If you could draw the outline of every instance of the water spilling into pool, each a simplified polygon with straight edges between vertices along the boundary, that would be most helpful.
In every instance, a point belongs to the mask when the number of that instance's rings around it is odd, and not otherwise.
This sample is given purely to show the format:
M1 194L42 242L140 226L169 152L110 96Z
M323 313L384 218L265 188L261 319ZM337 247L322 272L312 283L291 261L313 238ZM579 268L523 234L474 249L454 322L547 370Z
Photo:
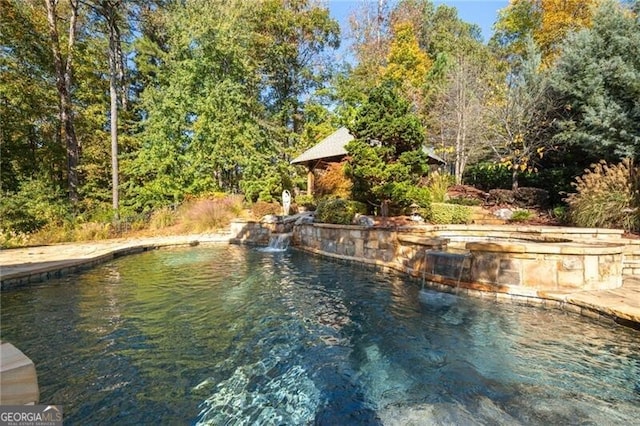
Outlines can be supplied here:
M43 403L63 404L66 424L337 424L341 425L386 424L635 424L640 416L640 333L614 325L607 326L568 314L431 292L394 274L384 274L361 267L333 263L295 251L267 254L256 249L222 246L155 251L119 259L92 270L38 286L1 293L2 338L15 344L36 362Z

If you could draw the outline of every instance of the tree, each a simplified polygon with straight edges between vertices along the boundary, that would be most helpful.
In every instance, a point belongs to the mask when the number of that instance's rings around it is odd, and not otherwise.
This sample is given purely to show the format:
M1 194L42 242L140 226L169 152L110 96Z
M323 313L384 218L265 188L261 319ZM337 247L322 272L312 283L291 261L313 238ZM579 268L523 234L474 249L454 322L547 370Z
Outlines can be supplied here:
M418 117L412 112L410 103L401 97L397 88L392 83L385 83L371 91L358 113L352 130L356 139L349 143L346 148L350 156L350 160L346 172L353 182L353 193L356 200L380 207L389 204L398 209L406 208L411 202L409 194L412 188L427 171L427 157L423 149L424 131Z
M461 182L463 173L467 163L481 155L486 148L485 135L486 120L483 109L488 97L490 84L495 75L494 67L490 66L491 59L487 47L482 43L479 28L460 19L456 8L440 4L436 9L431 2L423 0L405 0L399 3L393 14L393 21L406 20L413 23L418 33L418 44L423 52L428 54L430 65L428 71L423 78L421 88L421 102L418 108L428 132L427 137L429 143L437 147L439 154L453 166L457 182Z
M50 84L55 79L52 65L48 23L44 6L23 2L0 0L0 31L3 47L0 52L0 184L4 196L19 191L22 184L37 176L48 181L51 186L67 186L65 176L67 168L66 149L61 139L58 102L59 96L56 88Z
M553 140L567 147L579 147L602 158L613 160L623 157L635 157L640 153L640 23L638 16L616 2L608 1L599 8L594 18L592 27L571 35L563 45L558 61L551 78L553 90L560 106L558 128Z
M450 59L451 63L448 67L445 78L445 85L438 92L430 112L431 116L430 126L432 142L440 141L437 145L442 156L453 164L453 170L456 183L460 185L466 167L469 162L477 160L485 156L488 149L488 136L486 131L489 122L486 112L492 96L491 89L492 78L495 74L487 57L483 58L481 54L482 50L481 45L475 54L465 54L460 52Z
M496 31L491 43L502 48L507 58L525 54L527 37L532 37L542 55L542 63L546 66L551 65L557 56L558 46L569 33L589 26L592 21L594 8L602 0L511 0L508 6L500 12L495 27Z
M512 189L517 190L519 174L528 170L533 172L537 163L546 151L553 148L550 136L552 121L550 112L553 104L549 94L549 87L548 70L541 69L541 55L536 49L533 41L529 39L526 49L525 59L521 60L507 77L506 91L502 100L497 102L490 111L492 122L492 148L500 162L510 168L512 172Z
M126 90L123 83L125 78L124 56L122 52L121 41L121 30L122 22L121 11L125 6L123 0L99 0L93 6L95 11L106 23L108 38L109 87L110 107L109 117L111 141L111 165L112 207L115 218L119 219L119 176L118 153L118 105L119 101L125 108L127 104ZM119 92L122 96L119 100Z
M430 66L430 60L424 52L419 47L414 31L413 25L409 22L396 23L393 27L393 38L392 38L387 59L387 64L384 70L384 76L389 79L399 84L406 84L413 88L421 88L424 84L426 75Z
M49 29L50 47L52 52L56 81L56 86L59 98L59 116L63 131L67 154L67 171L69 198L73 204L78 202L78 188L79 182L77 168L79 160L79 151L74 122L74 115L71 95L72 87L73 57L76 34L76 27L78 15L78 0L69 0L68 34L65 58L61 46L58 27L58 0L45 0Z
M357 60L357 66L352 70L353 80L351 84L356 83L364 90L368 90L380 83L381 75L388 52L389 44L389 2L385 0L378 0L374 2L363 2L362 7L354 12L350 18L350 37L352 41L351 48Z

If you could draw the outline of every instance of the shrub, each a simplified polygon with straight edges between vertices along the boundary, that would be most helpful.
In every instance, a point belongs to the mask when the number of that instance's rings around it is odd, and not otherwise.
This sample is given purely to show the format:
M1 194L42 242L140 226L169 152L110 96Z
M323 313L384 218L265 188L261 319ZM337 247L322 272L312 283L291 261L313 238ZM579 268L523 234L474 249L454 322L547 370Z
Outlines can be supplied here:
M480 163L474 165L468 166L465 171L463 179L465 183L486 191L497 188L510 188L511 186L512 173L507 166L501 164L487 163Z
M295 203L299 206L305 207L306 208L310 210L315 210L316 206L315 198L311 195L303 194L305 195L299 195L295 197Z
M49 184L43 179L34 179L23 183L19 191L15 193L4 193L0 198L0 228L3 232L32 233L48 225L62 225L69 216L69 208L60 189Z
M21 233L13 231L7 231L3 230L0 233L0 248L3 249L13 248L27 246L29 239L29 234Z
M467 206L444 203L432 203L429 210L429 215L428 217L431 222L437 224L465 224L470 222L472 210Z
M566 206L555 206L551 211L551 217L555 218L558 222L563 223L565 223L569 221L569 215L568 210Z
M90 222L88 223L84 223L79 225L75 228L73 233L75 241L84 241L101 240L110 238L112 234L112 225L109 223L104 223Z
M448 188L454 183L454 178L450 175L445 173L441 173L437 171L431 174L430 174L427 180L427 187L429 191L431 198L432 202L438 203L442 203L446 200L446 196Z
M466 206L478 206L483 204L483 201L479 199L463 197L457 197L455 198L451 198L446 202L449 204L454 204Z
M634 168L630 160L626 159L617 165L608 165L605 161L592 165L592 169L585 170L585 174L577 178L573 185L577 192L569 195L566 199L569 206L569 218L575 225L586 227L602 227L621 228L628 231L640 229L640 216L637 209L639 204L637 175L638 177L638 170Z
M429 206L432 202L431 193L429 189L425 187L413 187L408 191L407 195L412 204L414 203L421 207L425 208Z
M169 227L175 224L177 219L175 211L169 207L164 207L153 212L150 217L149 222L149 228L153 230L158 230Z
M49 224L29 235L27 243L29 245L45 245L66 242L75 240L75 230L69 226L53 225Z
M318 222L337 224L351 224L353 221L356 213L365 214L367 210L367 206L363 203L351 200L337 199L326 199L319 202L316 211L315 217Z
M318 197L346 198L350 197L353 184L345 172L345 162L339 163L330 163L325 170L319 173L317 178L315 191Z
M255 218L259 219L267 215L278 215L282 214L282 207L280 204L273 202L258 201L253 204L251 208L252 214Z
M230 195L223 198L198 200L186 203L181 207L180 215L182 218L182 224L186 231L191 232L202 232L214 229L222 228L228 226L231 220L236 217L243 208L242 203L243 197L238 195Z
M520 209L522 210L518 210L514 211L510 220L510 221L515 222L523 222L529 220L533 217L533 213L528 210L526 210Z

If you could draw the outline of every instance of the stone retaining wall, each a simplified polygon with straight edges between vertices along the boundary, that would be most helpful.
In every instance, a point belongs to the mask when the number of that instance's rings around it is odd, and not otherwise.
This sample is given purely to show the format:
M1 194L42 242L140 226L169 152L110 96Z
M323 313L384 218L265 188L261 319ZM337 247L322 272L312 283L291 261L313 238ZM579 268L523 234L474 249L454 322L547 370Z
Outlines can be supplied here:
M600 235L595 244L567 242L567 235L556 229L545 232L545 228L535 229L529 228L530 233L518 232L518 227L496 227L498 232L490 233L491 227L481 227L483 235L472 234L472 226L423 227L419 228L377 229L354 226L319 224L295 226L293 237L294 245L304 250L336 258L361 262L390 268L437 283L477 290L537 297L539 292L552 291L556 292L619 288L622 284L624 244L606 242L604 237L621 238L621 232L605 230L583 230L569 235ZM464 251L446 251L449 235L461 236L492 238L490 242L470 241L464 243ZM554 241L544 242L525 241L527 237L537 236L539 241ZM518 240L514 242L506 240L507 236L517 236Z

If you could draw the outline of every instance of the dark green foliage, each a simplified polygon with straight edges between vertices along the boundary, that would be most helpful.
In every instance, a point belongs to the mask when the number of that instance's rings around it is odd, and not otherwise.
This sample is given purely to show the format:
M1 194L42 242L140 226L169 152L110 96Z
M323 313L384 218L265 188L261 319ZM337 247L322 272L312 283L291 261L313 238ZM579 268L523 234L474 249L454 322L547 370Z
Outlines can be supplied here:
M490 163L479 163L467 167L463 179L464 183L475 187L484 191L488 191L492 189L507 189L511 187L511 172L506 165Z
M324 223L341 224L347 225L352 223L356 214L366 214L367 208L365 204L356 201L340 199L326 199L319 202L316 210L315 217L316 221Z
M640 154L640 19L627 11L619 2L605 1L596 12L592 26L568 37L552 76L552 86L559 101L560 110L559 131L555 136L556 141L569 146L578 145L602 158L615 159Z
M357 114L352 131L356 138L367 143L378 141L380 146L378 152L384 155L386 161L397 159L402 153L419 150L424 140L424 131L418 117L414 114L408 101L402 98L396 87L390 83L386 83L373 89L369 94L368 98Z
M5 193L0 199L0 231L5 232L13 231L19 233L30 233L38 230L49 224L60 225L68 218L70 212L68 204L64 202L64 198L59 189L48 185L45 179L34 179L24 182L20 190L14 193Z
M373 89L357 114L353 130L356 139L348 144L346 148L351 158L346 170L347 175L354 181L352 191L355 199L363 202L380 206L385 201L389 202L391 209L403 209L412 203L408 193L428 171L427 161L428 157L422 149L424 131L416 115L412 113L409 102L402 97L393 85L385 84Z
M472 210L467 206L444 203L432 203L429 210L428 220L435 224L465 224L470 222Z
M472 198L462 197L458 197L456 198L452 198L448 200L447 201L448 204L454 204L466 206L479 206L483 204L483 201L478 199Z

